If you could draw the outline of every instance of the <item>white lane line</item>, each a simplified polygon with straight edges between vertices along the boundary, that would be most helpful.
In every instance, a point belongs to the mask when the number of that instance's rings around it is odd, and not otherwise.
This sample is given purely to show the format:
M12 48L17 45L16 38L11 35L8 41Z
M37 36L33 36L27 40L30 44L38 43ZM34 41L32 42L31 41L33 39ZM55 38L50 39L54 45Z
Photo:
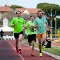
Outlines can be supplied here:
M16 51L16 50L10 42L8 40L9 43L15 51ZM22 59L23 60L25 59L19 54L18 54Z

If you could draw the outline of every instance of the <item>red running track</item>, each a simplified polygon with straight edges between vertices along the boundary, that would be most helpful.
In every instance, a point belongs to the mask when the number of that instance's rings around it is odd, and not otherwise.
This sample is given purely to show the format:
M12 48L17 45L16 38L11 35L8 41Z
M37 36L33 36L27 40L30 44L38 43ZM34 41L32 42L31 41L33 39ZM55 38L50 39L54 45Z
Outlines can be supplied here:
M58 60L50 56L48 56L48 55L43 53L43 56L41 57L39 57L39 52L36 50L34 50L34 57L31 57L31 48L22 44L22 54L20 55L16 53L15 48L15 41L13 40L8 40L4 41L6 40L1 40L0 43L0 60Z

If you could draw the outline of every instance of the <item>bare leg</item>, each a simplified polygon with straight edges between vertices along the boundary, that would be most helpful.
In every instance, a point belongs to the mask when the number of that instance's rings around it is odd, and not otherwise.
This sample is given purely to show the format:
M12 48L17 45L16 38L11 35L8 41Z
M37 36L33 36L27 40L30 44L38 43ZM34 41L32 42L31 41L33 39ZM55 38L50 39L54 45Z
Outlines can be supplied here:
M46 35L42 36L42 45L44 45L46 41Z
M16 40L16 50L18 54L18 37Z
M21 49L22 41L20 39L18 42L18 49Z
M29 42L29 46L31 46L31 42Z
M38 44L39 50L41 53L41 39L38 39Z
M18 42L18 46L19 54L21 54L21 50L22 40L19 40Z
M18 38L16 38L16 47L18 47Z
M21 50L22 40L24 39L22 34L19 35L18 44L19 54L21 54Z
M20 33L18 40L18 48L21 49L21 44L23 39L23 35L21 34Z
M34 50L34 45L35 41L32 41L32 45L31 43L32 47L32 54Z

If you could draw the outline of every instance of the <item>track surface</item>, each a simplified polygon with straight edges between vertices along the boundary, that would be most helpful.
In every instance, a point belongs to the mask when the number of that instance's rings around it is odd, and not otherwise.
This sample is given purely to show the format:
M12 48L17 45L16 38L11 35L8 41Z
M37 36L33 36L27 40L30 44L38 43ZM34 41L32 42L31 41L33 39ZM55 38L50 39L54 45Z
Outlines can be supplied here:
M48 56L48 55L43 53L43 56L41 57L39 57L39 52L36 50L34 50L34 57L31 57L31 48L27 46L22 44L22 54L20 55L19 53L18 55L15 49L15 41L13 40L0 40L0 60L58 60L50 56Z

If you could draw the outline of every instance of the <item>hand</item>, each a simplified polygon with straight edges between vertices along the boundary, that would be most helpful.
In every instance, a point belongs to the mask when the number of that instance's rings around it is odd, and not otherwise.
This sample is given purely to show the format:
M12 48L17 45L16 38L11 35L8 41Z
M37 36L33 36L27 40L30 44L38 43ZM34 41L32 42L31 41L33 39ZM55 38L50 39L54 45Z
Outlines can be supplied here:
M19 24L17 23L19 22L15 22L15 25Z
M29 26L32 28L34 28L34 26Z
M23 26L23 29L27 29L28 27L27 26Z
M15 22L16 23L12 26L14 26L18 24L18 22Z
M14 24L12 24L12 28L13 27L17 24L19 23L17 22Z

